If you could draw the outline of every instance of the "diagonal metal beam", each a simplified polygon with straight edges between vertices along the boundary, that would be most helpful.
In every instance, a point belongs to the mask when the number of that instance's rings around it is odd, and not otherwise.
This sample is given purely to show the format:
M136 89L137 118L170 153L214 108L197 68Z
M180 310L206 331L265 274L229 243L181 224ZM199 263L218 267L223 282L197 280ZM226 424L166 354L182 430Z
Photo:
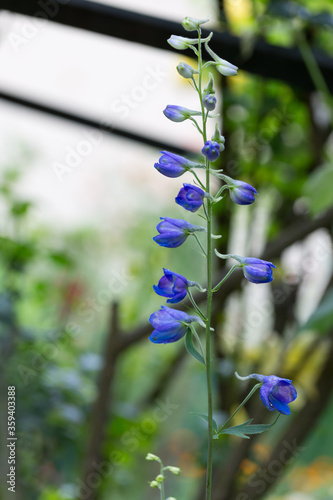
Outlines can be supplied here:
M111 135L116 135L116 136L150 146L158 150L166 149L182 155L185 154L188 156L195 155L195 153L187 151L172 144L168 144L164 141L157 140L114 126L112 123L105 120L98 121L73 113L47 105L41 104L32 100L10 94L0 90L0 98L9 102L15 104L40 112L85 126L96 129Z

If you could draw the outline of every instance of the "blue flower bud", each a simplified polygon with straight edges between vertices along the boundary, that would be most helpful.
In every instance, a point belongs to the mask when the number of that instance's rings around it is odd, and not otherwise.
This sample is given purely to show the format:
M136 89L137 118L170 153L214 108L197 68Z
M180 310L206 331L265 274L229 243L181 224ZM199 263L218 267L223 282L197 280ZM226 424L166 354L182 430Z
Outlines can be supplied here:
M175 178L180 176L191 169L191 168L202 167L202 165L196 163L188 160L185 158L176 154L165 151L161 151L162 156L160 157L159 162L154 164L154 167L161 173L166 176L170 178Z
M258 284L271 282L273 279L273 270L276 266L270 262L266 261L256 258L237 258L242 265L244 275L246 279L253 283Z
M209 94L205 96L203 100L204 107L209 111L213 111L215 109L217 100L215 96Z
M167 41L174 49L179 50L183 50L187 49L190 45L193 45L198 43L198 39L195 39L187 38L175 35L171 35L171 36Z
M178 247L183 244L186 240L188 236L197 231L206 231L205 227L193 225L186 221L181 219L176 219L161 217L162 222L159 223L156 228L159 234L152 239L159 245L168 248L174 248Z
M165 116L169 119L174 122L180 122L184 121L192 116L200 116L201 112L190 110L190 109L175 105L168 105L163 112Z
M255 188L243 181L232 180L232 184L228 185L231 199L234 203L241 205L247 205L252 204L255 200L255 195L258 194Z
M207 141L204 146L202 150L202 154L207 157L210 162L213 162L219 157L220 153L220 144L217 142Z
M185 335L191 322L202 321L197 317L188 315L187 313L170 308L166 306L161 306L161 309L150 316L149 321L154 328L154 330L149 338L152 343L169 343L177 341Z
M215 61L215 66L219 73L225 76L233 76L237 75L237 71L238 69L236 66L229 62L221 58L215 53L210 48L206 42L205 46L207 51Z
M282 414L286 415L290 415L290 410L288 405L297 398L297 392L291 380L282 378L273 375L267 376L254 373L249 375L246 377L240 377L237 373L236 375L239 379L244 380L251 378L255 379L262 383L260 390L260 398L265 407L270 411L276 410Z
M183 77L187 79L192 79L194 74L198 74L198 71L193 68L189 65L183 62L180 62L177 67L177 70L179 74Z
M183 184L184 187L180 190L178 195L175 199L176 203L178 204L187 210L193 212L195 212L202 206L204 198L206 194L202 189L194 185L188 184Z
M181 275L168 270L169 269L163 269L164 275L159 281L157 286L153 286L154 291L159 295L164 297L168 297L167 303L178 303L186 297L189 284L186 278Z
M183 24L182 25L186 31L195 31L199 29L200 25L208 22L210 18L205 19L203 20L199 20L188 16L184 18L181 24Z

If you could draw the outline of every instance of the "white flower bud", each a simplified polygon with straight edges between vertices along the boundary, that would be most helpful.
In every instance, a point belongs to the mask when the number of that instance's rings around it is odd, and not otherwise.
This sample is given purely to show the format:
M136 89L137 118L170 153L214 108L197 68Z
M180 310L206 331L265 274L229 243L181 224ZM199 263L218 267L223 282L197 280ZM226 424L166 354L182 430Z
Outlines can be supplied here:
M198 71L193 68L189 65L183 62L180 62L177 67L177 70L179 74L183 77L187 79L192 79L194 74L198 74Z
M198 43L198 39L195 39L187 38L175 35L171 35L171 36L167 41L171 46L177 50L183 50L187 49L190 45L193 45Z
M185 30L188 31L194 31L199 29L200 25L205 23L209 21L210 18L205 19L203 20L199 20L188 16L183 19L182 24Z

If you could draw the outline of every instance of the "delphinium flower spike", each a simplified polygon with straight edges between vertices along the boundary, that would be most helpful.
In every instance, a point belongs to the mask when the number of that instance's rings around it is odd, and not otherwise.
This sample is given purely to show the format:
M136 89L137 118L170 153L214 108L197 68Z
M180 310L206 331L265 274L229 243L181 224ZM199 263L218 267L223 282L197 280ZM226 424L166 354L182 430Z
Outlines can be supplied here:
M201 160L197 163L165 150L154 168L168 178L177 178L184 174L194 174L194 184L184 183L175 200L177 204L189 212L195 213L202 209L201 217L205 220L206 227L195 225L186 220L163 217L157 227L158 234L153 239L158 245L169 248L176 248L182 245L190 235L194 235L206 260L206 313L202 312L188 288L195 285L200 291L205 291L201 285L190 281L181 274L165 269L163 275L154 289L157 294L166 298L168 303L177 304L188 296L195 312L196 316L164 306L150 316L150 322L155 329L149 339L155 343L171 343L185 337L185 345L189 353L205 366L207 386L207 401L208 413L205 417L208 423L208 445L206 483L206 500L211 500L213 455L213 439L216 432L216 425L213 419L211 331L212 301L213 295L236 268L241 267L246 279L256 284L269 283L273 278L272 270L276 267L270 262L250 257L240 257L236 255L222 255L215 249L217 256L224 259L233 257L237 262L218 284L213 285L213 240L221 237L212 233L213 205L221 201L224 190L229 190L231 200L238 205L250 205L255 201L256 189L245 182L233 179L214 167L213 163L218 161L225 148L225 138L216 122L213 136L207 137L207 120L218 116L211 115L217 104L213 75L209 74L207 86L203 86L203 71L212 66L223 75L230 77L236 75L238 68L233 64L218 56L209 46L212 33L206 38L202 38L201 27L209 19L199 20L188 16L181 22L186 31L197 31L197 38L190 38L172 35L167 42L177 50L191 49L199 60L196 68L181 61L176 68L180 76L190 81L190 86L197 92L199 100L198 110L175 105L167 105L163 114L174 123L189 120L194 124L202 139ZM262 402L270 409L276 409L281 413L287 414L289 409L288 404L296 397L296 393L290 381L273 376L268 377L260 376ZM246 422L242 426L243 432L227 427L228 423L260 385L256 386L221 429L219 435L228 433L246 437L246 432L253 434L260 432L271 426L260 425L260 430ZM211 174L224 183L215 196L211 194ZM193 325L195 321L205 329L205 350L202 346L200 338ZM202 244L196 233L206 231L206 245ZM211 59L204 63L202 55L203 43ZM204 169L205 173L204 179L195 173L195 169ZM200 346L200 353L195 347Z

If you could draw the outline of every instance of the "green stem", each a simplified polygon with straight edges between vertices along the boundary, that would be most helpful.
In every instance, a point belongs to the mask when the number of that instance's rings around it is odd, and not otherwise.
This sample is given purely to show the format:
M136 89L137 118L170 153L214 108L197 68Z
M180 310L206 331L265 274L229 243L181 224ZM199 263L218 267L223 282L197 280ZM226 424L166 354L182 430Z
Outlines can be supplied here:
M238 407L234 412L224 424L218 432L218 433L225 429L228 424L237 413L252 396L256 390L262 386L262 383L257 383L250 392Z
M228 278L237 267L241 267L238 265L234 265L229 271L223 279L214 287L212 291L214 292L218 291L221 286Z
M202 251L204 256L207 257L207 253L200 241L200 240L195 232L192 233L196 240L199 246Z
M298 46L306 66L308 70L316 89L324 94L327 103L330 109L331 121L332 126L333 124L333 101L329 89L323 76L321 72L317 62L305 37L300 28L297 34L297 38Z
M160 492L160 500L165 500L165 496L164 481L161 485Z
M192 169L191 168L191 172L194 176L202 189L205 189L205 187L201 181L200 180L198 176L194 170Z
M203 347L199 336L194 327L192 323L190 326L191 331L198 343L201 353L202 357L205 358Z
M213 454L213 437L214 433L213 424L212 376L211 369L211 332L210 328L211 324L212 298L212 239L211 235L212 231L212 201L207 197L207 249L206 253L207 261L207 308L206 315L207 319L206 326L206 370L207 392L208 418L208 449L206 479L206 500L211 500L212 482ZM198 47L199 56L198 59L198 69L199 73L198 84L198 92L200 100L202 115L202 133L204 144L207 140L206 122L208 116L205 112L202 93L202 76L203 70L201 44L201 31L199 28L198 33L199 42ZM210 179L209 162L206 157L206 187L205 191L210 194Z
M207 319L202 312L196 303L190 290L188 288L188 296L193 306L193 307L197 313L201 318L202 320L206 322L207 320Z

